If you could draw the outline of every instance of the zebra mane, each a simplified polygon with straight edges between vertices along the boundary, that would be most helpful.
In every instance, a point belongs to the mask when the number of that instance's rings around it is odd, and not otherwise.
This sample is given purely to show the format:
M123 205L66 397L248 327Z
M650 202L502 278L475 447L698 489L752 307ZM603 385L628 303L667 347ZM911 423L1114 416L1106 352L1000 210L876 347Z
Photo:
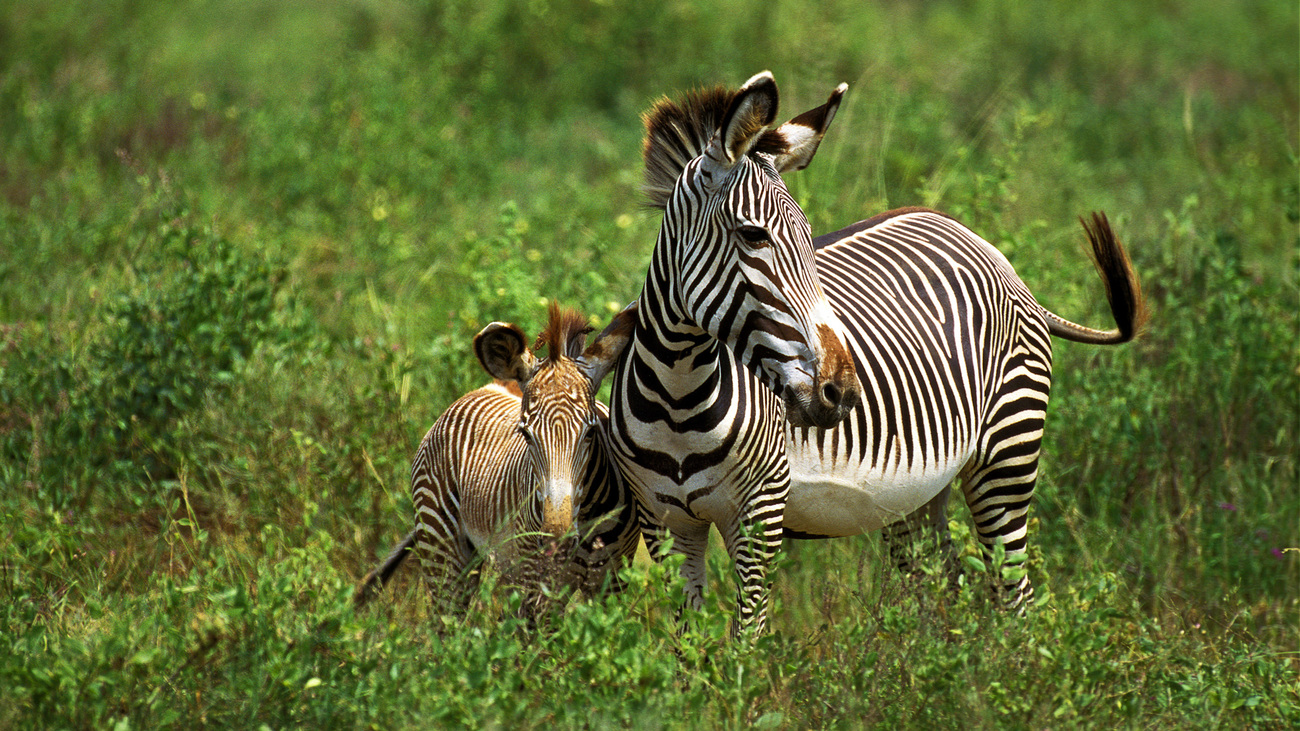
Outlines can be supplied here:
M548 361L554 364L561 355L574 360L583 353L586 343L587 335L593 331L585 316L572 308L562 308L553 300L548 307L548 322L545 328L538 336L533 347L534 352L544 345L547 349Z
M719 86L685 92L679 101L662 97L643 117L646 133L642 149L646 167L643 191L647 196L649 206L663 210L682 171L689 162L702 154L718 130L738 90ZM767 130L751 150L749 154L762 153L776 154L785 151L787 143L783 134L776 130Z

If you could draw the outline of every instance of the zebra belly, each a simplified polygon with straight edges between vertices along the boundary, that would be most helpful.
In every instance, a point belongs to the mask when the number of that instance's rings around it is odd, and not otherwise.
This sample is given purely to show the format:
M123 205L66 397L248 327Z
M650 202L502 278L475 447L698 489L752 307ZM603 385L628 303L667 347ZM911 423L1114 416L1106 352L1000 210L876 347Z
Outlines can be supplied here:
M900 519L924 505L955 479L966 460L962 458L907 471L896 469L883 470L866 465L824 463L814 451L790 446L791 485L783 521L786 530L811 537L830 537L847 536L877 530Z

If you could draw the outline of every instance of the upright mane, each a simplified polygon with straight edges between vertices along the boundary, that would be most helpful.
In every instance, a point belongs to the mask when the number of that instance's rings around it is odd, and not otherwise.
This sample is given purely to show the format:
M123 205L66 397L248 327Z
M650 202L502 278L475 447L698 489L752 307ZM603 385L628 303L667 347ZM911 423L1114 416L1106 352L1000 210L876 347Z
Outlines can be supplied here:
M702 154L721 125L738 90L719 86L688 91L677 101L663 97L643 116L646 132L643 148L646 169L643 190L651 207L665 209L677 180L688 163ZM763 152L771 153L782 151L785 146L784 136L775 130L768 130L750 152Z
M581 355L586 345L586 337L593 329L582 314L572 308L562 308L553 300L548 307L548 322L545 328L537 338L532 350L537 350L544 345L547 347L548 360L554 364L561 355L573 359Z

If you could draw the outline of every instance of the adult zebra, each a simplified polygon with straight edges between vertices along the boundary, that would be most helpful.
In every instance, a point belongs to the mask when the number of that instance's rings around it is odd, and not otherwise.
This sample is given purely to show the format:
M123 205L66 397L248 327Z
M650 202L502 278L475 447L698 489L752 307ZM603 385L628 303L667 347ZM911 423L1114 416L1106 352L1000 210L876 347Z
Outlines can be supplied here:
M767 600L766 567L782 541L782 516L790 484L784 430L785 421L826 428L839 423L859 401L860 387L841 336L842 327L816 280L810 226L781 179L780 172L805 168L813 156L847 86L841 84L824 104L771 131L779 96L771 74L763 71L734 92L719 88L687 95L681 104L664 99L646 116L646 191L664 217L638 306L635 329L615 371L610 408L613 452L638 502L643 534L653 556L670 530L674 551L686 554L683 569L690 603L700 606L705 578L704 555L710 524L717 526L737 570L739 627L764 628Z
M1095 214L1084 226L1118 329L1101 331L1074 324L1041 307L999 250L947 215L915 207L886 213L814 240L821 284L844 324L865 396L851 416L833 429L788 428L792 485L783 520L789 537L843 536L882 528L896 562L906 570L915 559L911 551L923 529L928 529L954 570L946 509L951 484L959 481L987 559L1000 543L1005 552L1005 569L995 584L1007 608L1022 611L1034 592L1022 565L1027 546L1027 512L1034 488L1051 380L1051 336L1087 343L1114 344L1130 341L1146 318L1138 281L1104 214Z
M818 239L816 259L821 284L802 281L809 270L801 244L808 225L781 185L777 172L806 166L837 108L843 85L825 105L767 133L773 114L737 125L735 113L764 88L774 109L776 89L769 75L758 75L737 92L715 91L688 95L682 104L662 101L647 117L647 193L666 215L641 297L636 329L615 373L611 410L614 452L640 505L643 531L652 554L668 529L682 554L689 602L701 604L708 526L717 524L739 573L739 625L763 628L767 607L766 567L784 532L797 538L847 535L888 525L895 540L926 523L946 532L943 510L951 481L959 476L985 546L1003 545L1012 564L1024 553L1025 511L1033 488L1050 377L1050 334L1101 344L1130 340L1144 316L1137 280L1103 216L1088 231L1119 329L1108 334L1072 324L1041 308L997 249L942 214L916 210L891 213ZM765 350L747 338L776 331L760 325L767 312L820 312L823 286L837 313L825 316L828 335L847 324L847 347L867 394L845 391L834 412L817 419L786 397L788 424L776 397L787 381L771 376ZM1032 591L1026 576L1008 575L1007 603L1021 607ZM763 287L755 291L745 266L760 256ZM789 343L802 348L809 329L790 328ZM751 140L728 153L734 137ZM850 371L837 351L836 368Z

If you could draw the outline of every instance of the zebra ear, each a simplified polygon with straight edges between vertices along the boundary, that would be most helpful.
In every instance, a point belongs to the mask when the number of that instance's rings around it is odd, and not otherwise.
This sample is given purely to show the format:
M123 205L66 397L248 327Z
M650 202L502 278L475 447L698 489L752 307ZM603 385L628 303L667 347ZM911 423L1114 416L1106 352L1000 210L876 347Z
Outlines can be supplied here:
M479 361L485 370L496 379L525 383L534 375L537 365L537 359L526 346L523 332L513 324L493 322L480 331L474 338L474 349Z
M723 171L731 170L752 149L775 118L778 105L778 90L772 74L767 70L752 77L734 94L722 119L717 133L711 140L705 152L706 157Z
M798 116L764 136L762 147L774 146L781 150L774 155L773 162L779 172L796 171L805 168L811 161L840 104L843 95L847 89L847 84L841 83L831 94L827 102Z
M609 324L577 360L578 366L591 382L593 392L597 389L603 379L615 365L625 349L632 335L635 325L638 303L634 301L617 314Z
M587 336L595 329L590 326L573 331L570 335L564 347L564 355L571 359L579 359L583 353L586 344Z

